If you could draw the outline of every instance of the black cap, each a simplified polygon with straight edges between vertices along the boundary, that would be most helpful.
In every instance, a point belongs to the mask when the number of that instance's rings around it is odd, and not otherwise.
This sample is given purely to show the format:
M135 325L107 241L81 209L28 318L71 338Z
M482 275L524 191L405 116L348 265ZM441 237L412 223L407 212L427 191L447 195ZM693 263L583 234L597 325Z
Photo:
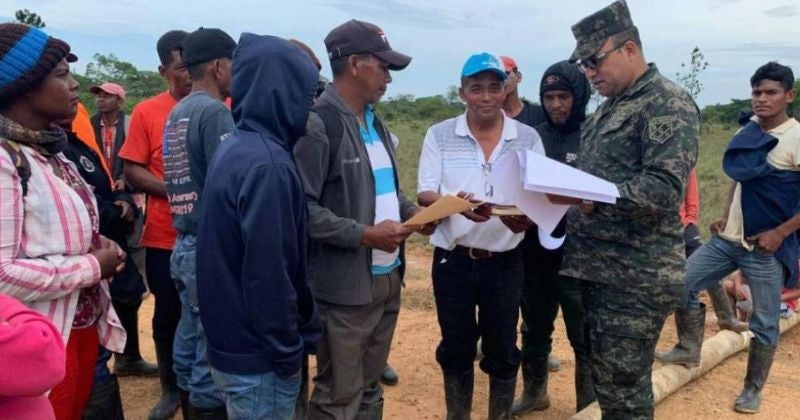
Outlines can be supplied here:
M198 64L208 61L221 58L231 58L236 47L236 42L226 33L220 29L212 28L202 28L202 27L186 36L181 45L181 52L183 64L187 66Z
M411 57L392 50L384 33L380 28L373 24L356 20L350 20L332 30L324 40L330 61L354 54L370 53L389 63L389 70L402 70L411 62Z

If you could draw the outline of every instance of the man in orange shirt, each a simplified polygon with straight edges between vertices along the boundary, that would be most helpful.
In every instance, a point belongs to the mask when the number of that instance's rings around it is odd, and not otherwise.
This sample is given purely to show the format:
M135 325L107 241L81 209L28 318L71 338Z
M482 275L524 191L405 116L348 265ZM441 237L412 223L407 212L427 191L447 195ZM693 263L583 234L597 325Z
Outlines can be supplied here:
M155 308L153 318L153 335L158 363L162 394L160 401L150 410L149 419L170 419L177 410L185 393L179 391L173 369L173 341L180 316L181 306L177 290L170 274L170 259L176 233L172 226L166 187L163 178L162 135L166 121L173 107L191 91L191 80L181 58L180 49L181 43L188 33L184 31L173 30L166 33L158 40L157 48L160 61L159 72L169 83L169 90L138 104L133 111L127 138L118 155L124 159L123 173L127 182L148 196L146 222L140 244L146 249L146 273L148 285L155 298Z

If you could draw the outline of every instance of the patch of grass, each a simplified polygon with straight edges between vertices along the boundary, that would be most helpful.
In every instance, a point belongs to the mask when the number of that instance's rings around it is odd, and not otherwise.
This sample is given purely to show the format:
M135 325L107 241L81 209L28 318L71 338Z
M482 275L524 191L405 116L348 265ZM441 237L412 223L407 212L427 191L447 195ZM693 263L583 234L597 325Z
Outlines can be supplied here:
M729 187L732 182L723 171L721 165L723 153L730 139L738 127L718 125L704 125L701 130L701 137L699 143L699 154L697 166L698 181L700 189L700 214L698 226L705 239L710 235L708 226L722 214L727 204Z

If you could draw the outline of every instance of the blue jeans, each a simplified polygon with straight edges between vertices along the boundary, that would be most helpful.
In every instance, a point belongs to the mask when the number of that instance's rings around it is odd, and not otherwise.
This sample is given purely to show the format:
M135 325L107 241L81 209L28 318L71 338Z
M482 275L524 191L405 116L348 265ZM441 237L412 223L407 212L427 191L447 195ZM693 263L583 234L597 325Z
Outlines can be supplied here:
M779 334L780 295L783 282L783 267L773 254L763 254L757 250L749 251L740 244L726 240L715 235L705 244L690 256L687 262L687 269L683 300L684 308L697 309L700 305L697 295L701 290L707 289L739 267L752 291L754 310L749 326L758 342L765 345L777 345Z
M224 397L229 420L246 419L262 419L289 420L293 417L296 399L299 393L302 376L299 372L290 378L282 378L273 372L253 375L233 374L226 373L212 368L212 375Z
M175 337L173 350L174 368L177 378L178 386L190 393L190 401L193 406L200 408L215 408L223 405L224 401L211 376L210 369L206 356L207 341L200 321L197 297L196 276L196 235L178 235L170 261L171 274L175 282L181 302L181 315Z

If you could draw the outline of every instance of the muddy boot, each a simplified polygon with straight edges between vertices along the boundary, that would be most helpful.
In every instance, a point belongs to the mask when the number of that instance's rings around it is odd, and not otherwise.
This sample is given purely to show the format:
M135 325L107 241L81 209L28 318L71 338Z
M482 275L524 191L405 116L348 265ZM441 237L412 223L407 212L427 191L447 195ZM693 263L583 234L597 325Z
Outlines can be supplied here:
M470 420L474 382L474 371L467 371L458 373L452 372L444 372L444 381L446 405L447 412L446 417L447 420Z
M114 307L122 325L128 333L126 343L122 354L115 354L114 373L119 377L130 376L154 377L159 375L159 371L157 365L144 361L140 353L138 327L138 310L141 304L141 299L133 302L126 302L114 301Z
M181 404L181 392L177 385L176 377L172 367L172 348L171 343L165 343L156 341L155 344L156 355L158 363L159 376L161 387L161 398L151 410L148 416L148 420L165 420L173 417Z
M741 413L753 414L759 412L761 400L761 392L766 382L777 347L762 344L752 339L750 346L748 358L747 373L745 378L743 390L735 402L734 410Z
M118 381L116 376L111 375L109 379L100 384L95 384L92 390L92 393L83 413L83 420L124 420L123 410L121 401Z
M561 364L559 359L551 353L548 357L548 368L549 372L557 372L560 370Z
M516 376L505 380L494 377L490 377L489 399L489 420L506 420L511 418L511 410L514 399L516 384Z
M306 420L308 413L309 385L309 369L308 365L309 361L308 355L304 355L302 361L301 376L301 386L298 395L296 399L295 408L293 419L296 420Z
M380 380L382 384L390 386L398 385L397 384L399 381L399 377L395 370L391 366L387 364L383 372Z
M655 359L665 364L681 364L689 368L699 366L701 349L703 340L705 320L705 305L701 303L699 309L690 309L678 308L675 313L675 322L679 341L671 351L667 352L656 352Z
M708 293L713 305L713 308L718 320L718 325L721 330L729 330L737 332L743 332L748 330L748 324L738 320L735 315L727 295L722 284L719 283L707 289L707 293Z
M514 403L511 409L511 415L515 416L519 416L530 411L546 410L550 405L550 400L547 392L548 374L548 363L547 359L539 359L528 362L523 361L521 369L523 380L523 392L520 399Z
M366 405L360 405L358 410L356 414L355 420L382 420L383 406L384 401L382 397L378 402L372 404Z
M596 400L596 396L593 386L593 382L591 370L591 366L588 355L582 356L576 355L575 374L576 402L576 412L579 412Z

